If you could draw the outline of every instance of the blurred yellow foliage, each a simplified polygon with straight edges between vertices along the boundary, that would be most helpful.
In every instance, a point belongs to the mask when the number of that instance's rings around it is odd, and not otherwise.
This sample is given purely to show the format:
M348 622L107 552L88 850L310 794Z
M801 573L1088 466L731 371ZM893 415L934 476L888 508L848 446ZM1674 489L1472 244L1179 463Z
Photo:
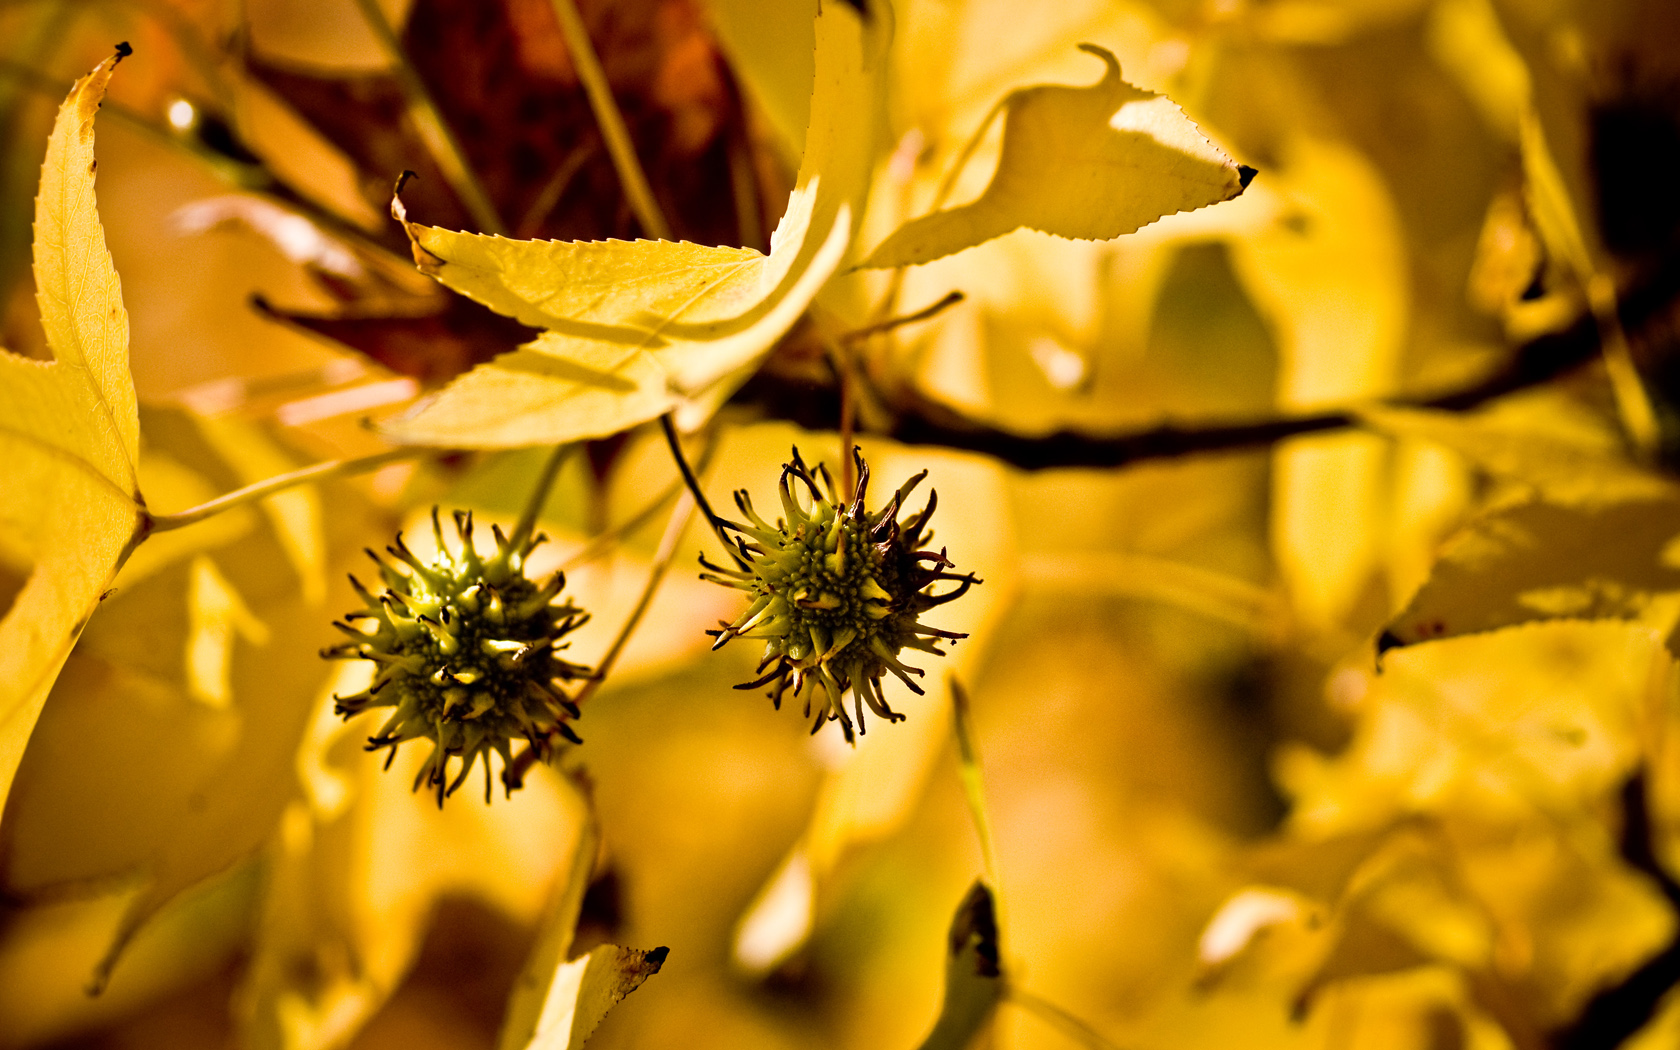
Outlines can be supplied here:
M551 0L142 0L114 5L41 0L0 8L0 331L0 680L0 1047L463 1048L1124 1047L1142 1050L1656 1050L1680 1039L1680 639L1679 340L1680 9L1664 0L863 0L585 0L581 13L638 147L628 162L597 131ZM434 504L510 531L529 513L549 538L526 565L594 613L563 656L606 671L580 687L579 736L547 764L520 758L494 803L410 792L423 752L365 753L372 719L337 720L333 702L369 686L371 670L321 662L364 556L403 538L423 560ZM842 478L854 438L880 479L929 471L938 550L985 582L925 620L959 639L858 743L730 687L760 676L745 644L712 651L705 630L740 616L739 594L696 579L696 556L726 565L733 533L708 528L669 453L685 445L712 508L772 489L791 448ZM645 239L614 173L641 163L678 240ZM317 463L340 463L315 482L263 491L187 525L209 500ZM460 188L473 180L516 239L470 228ZM971 697L973 756L953 746L953 683ZM390 189L403 167L421 171L386 222Z

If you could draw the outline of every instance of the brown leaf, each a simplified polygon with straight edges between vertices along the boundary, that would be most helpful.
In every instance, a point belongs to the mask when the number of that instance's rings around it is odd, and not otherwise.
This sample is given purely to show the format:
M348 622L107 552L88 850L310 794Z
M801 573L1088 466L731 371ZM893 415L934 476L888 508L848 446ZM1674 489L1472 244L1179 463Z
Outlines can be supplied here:
M634 236L636 229L547 0L418 0L403 32L403 48L433 96L510 233L579 241ZM582 13L657 197L679 238L709 244L736 244L740 237L733 209L717 203L732 200L727 142L742 121L734 86L693 0L646 0L582 3ZM367 174L363 192L383 211L392 181L405 169L420 174L406 192L410 207L426 221L455 228L473 228L407 116L405 101L394 77L382 74L333 75L283 66L252 56L249 71L288 101Z
M276 307L260 296L253 298L253 307L270 318L330 339L361 353L398 374L414 377L430 388L535 338L538 332L455 294L440 295L438 308L410 315L325 315L291 311Z
M639 235L548 0L417 0L403 33L404 49L434 98L510 233L520 237L595 240ZM730 168L731 141L745 142L739 96L694 0L584 2L582 13L657 197L678 238L704 244L738 244L761 226L757 216L737 222ZM333 74L285 66L251 55L247 68L347 155L362 173L361 190L372 205L384 211L394 179L405 169L418 173L403 190L409 207L427 222L460 229L476 228L417 134L397 79L387 74ZM530 340L536 333L455 296L390 303L390 288L370 284L366 289L334 277L326 290L347 307L338 316L292 311L257 300L259 311L342 344L401 374L435 385Z

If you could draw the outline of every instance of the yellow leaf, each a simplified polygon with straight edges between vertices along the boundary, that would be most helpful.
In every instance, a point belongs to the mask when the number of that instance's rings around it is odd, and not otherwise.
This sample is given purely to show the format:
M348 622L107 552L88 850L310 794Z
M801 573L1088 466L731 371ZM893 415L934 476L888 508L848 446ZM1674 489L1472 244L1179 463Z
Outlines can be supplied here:
M720 247L656 240L583 242L525 241L406 223L419 269L455 290L527 325L607 343L661 346L659 330L666 320L679 318L687 324L712 322L733 317L753 302L766 257L753 249Z
M257 865L244 865L183 898L138 938L133 949L134 961L101 997L89 997L84 990L88 970L101 955L131 893L125 891L87 899L67 900L11 911L8 931L0 946L0 1017L5 1017L4 1038L7 1047L40 1046L79 1041L101 1030L110 1030L162 998L181 993L225 967L240 950L263 877Z
M730 68L759 105L781 144L786 147L789 165L802 153L810 106L810 87L813 76L813 18L819 5L812 0L766 4L750 0L711 0L706 6L711 18L711 24L730 59Z
M1543 418L1545 412L1503 412L1466 416L1457 413L1372 406L1359 411L1361 417L1370 427L1400 438L1420 439L1449 448L1488 474L1516 484L1552 502L1576 506L1602 505L1629 499L1658 499L1677 492L1673 483L1616 455L1617 437L1605 431L1570 432L1566 418L1555 421ZM1544 400L1533 407L1551 410L1555 405Z
M135 933L176 896L262 847L297 790L296 752L321 684L330 672L317 650L332 637L329 609L308 583L325 568L306 552L329 549L319 517L244 508L189 529L165 532L125 566L109 599L70 655L20 767L6 822L5 883L12 892L34 897L122 879L140 882L109 942L93 983L105 980ZM298 462L253 425L228 418L206 421L174 409L142 411L148 442L140 480L166 512L237 484L263 466L284 473ZM343 488L333 489L333 568L348 569L374 524L364 503Z
M557 779L538 769L518 794L494 805L452 805L440 811L430 795L409 790L423 753L398 754L394 768L386 772L362 747L371 728L360 723L339 724L327 704L317 703L313 730L292 766L305 774L308 800L287 807L275 844L271 880L242 994L248 1008L243 1020L242 1043L258 1050L325 1050L345 1045L402 982L414 960L437 901L451 894L469 894L523 924L536 922L553 879L565 871L579 827L578 807ZM345 664L328 691L342 695L366 686L368 668Z
M1241 204L1270 213L1267 221L1241 231L1232 244L1236 273L1279 342L1278 402L1294 410L1377 397L1392 390L1405 341L1409 292L1405 242L1398 214L1380 175L1362 154L1338 143L1304 137L1291 142L1275 175L1262 183L1266 191ZM1322 627L1338 623L1357 605L1375 570L1385 525L1386 446L1366 434L1290 440L1276 449L1272 513L1273 545L1291 594L1307 620Z
M513 240L410 224L399 199L392 210L409 232L418 266L446 285L526 324L547 329L543 337L472 371L385 428L396 440L476 448L512 447L597 437L621 431L685 404L715 405L797 320L840 265L856 235L877 146L873 115L880 104L891 25L891 7L878 1L860 11L847 3L826 4L816 22L816 69L806 150L796 185L766 256L754 250L657 241L580 243Z
M1275 773L1285 792L1296 799L1289 823L1296 836L1314 841L1339 833L1377 828L1421 812L1446 819L1506 822L1531 820L1595 822L1639 759L1634 723L1651 663L1661 651L1652 631L1639 625L1602 622L1541 624L1401 650L1389 656L1380 675L1354 676L1343 686L1360 712L1353 742L1333 759L1293 744L1279 755ZM1613 853L1612 842L1598 844Z
M157 571L107 602L65 665L19 769L5 825L6 890L25 899L83 884L131 878L142 871L179 815L190 809L192 796L214 788L213 774L239 736L239 712L194 701L186 688L192 570L187 561Z
M137 536L142 519L136 472L139 429L133 385L128 369L128 326L118 280L105 245L94 196L93 122L111 74L127 47L77 82L59 112L48 146L35 217L35 274L43 326L55 360L42 364L0 350L0 460L6 464L5 493L0 502L0 530L33 560L33 572L0 624L0 801L6 797L43 704L75 640Z
M1332 984L1316 999L1306 1025L1304 1045L1313 1047L1336 1046L1341 1039L1350 1040L1346 1045L1365 1047L1417 1047L1447 1045L1483 1050L1511 1050L1510 1037L1473 994L1471 982L1464 975L1440 966L1419 966L1386 974L1358 977Z
M885 268L929 262L1024 227L1074 239L1109 239L1132 232L1168 214L1199 208L1239 196L1255 171L1241 167L1210 143L1172 101L1124 82L1114 54L1090 43L1078 46L1101 59L1108 68L1101 82L1086 88L1040 85L1011 92L1002 103L1006 114L1001 157L990 184L976 201L909 221L878 246L863 266Z
M645 348L605 343L547 332L536 340L462 376L412 414L385 425L385 432L395 439L458 447L507 448L604 436L659 416L674 407L677 399L667 390L665 373Z
M600 828L591 802L587 807L563 882L557 883L546 906L537 941L512 991L498 1040L499 1050L521 1050L535 1038L546 1017L547 1006L561 980L584 900L600 849Z
M245 795L218 787L224 763L244 732L263 732L272 722L255 707L275 694L235 692L252 677L271 680L275 666L305 671L314 659L311 637L275 639L267 623L237 611L278 593L289 599L298 588L293 577L280 572L265 587L258 569L285 565L283 553L268 530L252 535L258 516L240 507L192 528L164 532L145 542L123 566L106 600L67 660L32 736L14 784L4 829L4 881L9 892L27 898L86 884L131 878L153 866L164 841L213 789L220 798ZM152 408L140 413L148 441L140 459L140 479L155 511L193 506L231 486L235 473L207 448L198 422L181 410ZM272 733L264 741L281 756L296 745ZM211 858L200 876L224 865L225 859ZM262 824L261 812L246 811L250 823ZM240 768L255 773L248 750ZM250 663L254 651L274 666ZM262 612L271 619L278 610L264 603ZM203 673L192 674L195 656Z
M1658 593L1680 590L1680 562L1675 559L1675 540L1680 534L1680 496L1669 495L1577 507L1537 501L1497 509L1472 522L1448 541L1427 582L1378 640L1380 650L1542 620L1637 618Z
M527 1046L527 1050L580 1050L608 1011L661 969L669 949L638 950L609 944L599 946L584 956L561 965L555 975L535 1036Z

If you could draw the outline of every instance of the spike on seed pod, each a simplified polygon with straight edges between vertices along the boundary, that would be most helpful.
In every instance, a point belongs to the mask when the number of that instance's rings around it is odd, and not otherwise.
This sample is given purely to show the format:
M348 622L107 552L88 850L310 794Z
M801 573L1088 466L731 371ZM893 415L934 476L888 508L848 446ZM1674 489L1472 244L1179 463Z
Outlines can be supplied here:
M589 618L576 606L559 598L565 582L561 573L539 583L525 576L525 559L543 538L517 534L511 539L495 528L496 554L485 559L472 546L472 515L454 513L459 551L450 551L436 507L431 518L439 553L427 563L398 537L390 548L391 563L370 551L388 591L376 597L353 576L350 581L365 606L334 625L351 640L322 651L324 658L373 660L378 669L373 684L361 693L335 699L335 711L347 719L377 707L395 709L366 745L368 750L390 749L386 769L400 743L417 737L431 740L434 749L414 781L435 791L439 805L462 784L479 760L483 761L487 803L492 791L491 752L501 755L508 792L519 784L508 776L512 740L523 738L546 760L553 737L582 742L566 722L580 713L563 684L590 676L590 669L561 659L562 639ZM459 759L459 771L451 778L450 766Z
M848 500L843 501L825 467L808 468L795 448L778 481L777 493L784 516L771 525L755 511L746 490L735 493L735 502L750 524L722 523L736 534L740 569L723 568L701 558L705 580L745 591L751 602L738 618L713 632L714 650L733 638L763 639L767 645L755 679L736 688L754 689L766 686L777 710L790 689L795 698L805 693L807 718L815 708L814 733L827 721L838 721L846 740L854 740L854 720L843 704L844 693L852 693L856 733L864 732L864 707L890 722L904 718L888 706L880 683L889 672L920 695L922 671L898 660L905 648L942 656L938 643L967 636L921 625L920 614L959 597L980 580L970 574L958 574L944 553L924 550L935 500L903 523L897 517L910 494L928 475L924 470L896 490L882 509L871 514L864 505L871 473L858 450L853 450L858 480ZM932 591L941 581L957 585L939 594Z

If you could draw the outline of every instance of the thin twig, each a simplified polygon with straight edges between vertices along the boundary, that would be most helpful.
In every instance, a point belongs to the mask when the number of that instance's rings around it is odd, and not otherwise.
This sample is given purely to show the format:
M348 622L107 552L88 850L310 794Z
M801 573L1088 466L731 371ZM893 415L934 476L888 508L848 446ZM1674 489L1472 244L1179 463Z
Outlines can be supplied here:
M594 536L587 545L567 558L560 567L564 572L601 557L619 544L625 536L638 530L688 486L686 480L680 479L663 491L639 511L621 523ZM707 441L692 466L696 476L705 473L717 448L716 441Z
M648 578L635 606L599 663L590 679L580 690L574 701L580 705L601 688L647 610L670 565L682 536L685 532L695 506L692 499L679 497L651 565Z
M505 234L506 230L490 197L474 172L464 149L444 119L435 100L408 58L397 33L386 18L377 0L356 0L358 7L393 65L393 72L405 97L422 139L482 233Z
M551 0L573 63L605 140L627 200L645 234L655 239L672 240L671 230L654 198L626 126L581 17L573 0Z
M745 132L740 121L731 121L726 146L730 177L732 196L737 218L737 233L741 246L761 251L769 250L764 235L764 221L757 176Z
M842 342L854 342L887 332L902 326L930 319L950 307L964 301L966 295L959 290L953 290L938 301L923 309L910 314L897 316L844 333L840 338Z
M671 413L660 416L661 427L675 462L689 491L719 541L740 567L745 568L746 564L738 553L726 530L724 521L716 515L705 495L696 474L688 462L681 445Z
M1586 279L1586 293L1591 310L1599 324L1603 360L1624 429L1641 459L1649 460L1655 457L1660 443L1660 429L1652 403L1636 367L1617 312L1614 282L1606 275L1594 274Z
M204 145L198 137L182 133L108 98L102 103L101 114L166 147L175 149L200 162L213 176L234 189L257 195L303 217L335 238L352 245L366 257L387 270L412 272L413 268L405 253L401 258L359 226L331 212L282 183L264 165L246 162ZM63 99L73 86L26 64L0 58L0 76L14 78L26 87L54 99Z
M959 753L959 773L981 848L987 883L991 888L1000 929L1004 928L1002 898L994 836L984 795L979 755L975 745L970 702L965 688L956 674L949 674L947 678L952 700L953 725Z
M1010 99L1010 95L1004 95L990 110L967 141L943 179L926 214L938 211L950 197L962 172L973 157L992 124L1004 110Z
M587 162L595 156L597 145L591 141L582 144L570 151L530 204L515 231L515 235L522 238L533 238L558 205L572 181Z
M856 470L853 453L855 445L856 389L857 380L855 358L850 344L843 340L825 344L837 378L840 399L839 412L839 461L841 477L841 493L850 493L854 488Z
M1010 96L1006 95L993 105L983 120L969 138L942 180L924 216L933 214L941 209L954 190L958 179L979 147L991 125L1005 109ZM900 266L893 269L888 287L881 301L878 313L883 315L894 307L902 289L906 267Z
M253 502L299 485L366 472L392 462L434 454L437 450L424 447L405 447L354 459L329 461L266 479L233 491L184 511L171 514L147 514L147 524L140 530L147 534L175 529L191 525L227 510Z
M1264 447L1294 437L1364 426L1361 406L1345 406L1308 414L1241 421L1185 424L1169 423L1144 429L1102 433L1066 430L1032 436L1004 430L913 393L898 396L895 418L875 432L905 444L936 446L980 453L1024 470L1064 468L1115 468L1153 460ZM1482 380L1448 393L1380 402L1391 407L1468 411L1501 397L1547 383L1594 360L1600 352L1601 324L1589 311L1564 328L1518 346L1504 368ZM814 430L835 430L839 421L839 396L833 388L787 379L765 371L746 383L735 397L738 402L755 403L769 415ZM1680 292L1680 258L1621 295L1616 313L1631 342L1639 339L1648 328L1661 329Z

